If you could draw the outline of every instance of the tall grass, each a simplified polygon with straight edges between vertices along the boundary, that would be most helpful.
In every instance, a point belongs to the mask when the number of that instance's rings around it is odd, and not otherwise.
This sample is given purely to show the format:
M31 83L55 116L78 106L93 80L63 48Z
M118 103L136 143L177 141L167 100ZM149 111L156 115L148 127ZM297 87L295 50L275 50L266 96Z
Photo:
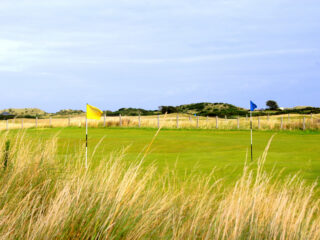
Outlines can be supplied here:
M0 150L6 149L5 143L10 140L10 151L0 151L1 162L8 155L7 167L0 170L0 239L320 239L320 204L316 197L315 185L308 185L297 176L291 176L284 181L264 171L263 166L272 138L269 142L263 155L255 165L246 165L240 178L231 186L225 187L223 179L215 180L214 172L206 176L190 175L183 179L178 178L174 169L160 174L154 165L143 168L140 161L129 163L124 160L125 150L115 152L96 165L91 164L87 171L83 166L84 152L80 150L71 158L63 159L57 155L57 136L45 141L40 139L35 142L21 132L13 137L3 133L0 138ZM92 156L89 161L95 161Z
M262 117L253 117L253 128L257 130L303 130L303 128L311 130L320 130L320 115L306 116L305 119L305 123L303 123L303 115L292 114L289 119L287 115L278 116ZM36 119L14 119L8 120L8 128L13 129L39 127L66 127L70 126L75 127L85 127L85 116L77 116L69 119L67 118L38 119L36 124ZM184 114L180 114L178 127L192 129L198 128L203 129L217 129L216 118L214 117L197 117ZM230 119L218 118L218 129L244 129L248 130L250 127L250 122L249 118L241 117L243 118L239 118L239 125L237 119ZM105 124L103 118L99 121L94 120L89 122L89 127L120 127L120 121L119 117L111 116L107 116ZM159 116L159 124L166 128L177 128L177 114L170 114L166 117L163 115ZM158 126L158 116L140 116L140 127L157 128ZM139 116L122 116L121 121L121 127L139 127ZM7 125L5 120L0 120L0 130L6 129Z

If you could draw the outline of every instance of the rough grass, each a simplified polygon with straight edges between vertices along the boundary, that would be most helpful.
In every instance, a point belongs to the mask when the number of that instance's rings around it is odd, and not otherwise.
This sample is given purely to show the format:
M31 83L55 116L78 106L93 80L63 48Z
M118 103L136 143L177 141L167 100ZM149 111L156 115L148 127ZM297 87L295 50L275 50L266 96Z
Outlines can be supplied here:
M230 119L210 117L197 117L185 114L179 114L179 117L175 114L168 114L168 116L163 115L157 116L140 116L140 127L139 125L139 116L122 116L121 121L119 116L107 116L105 124L103 116L100 121L89 121L89 127L129 127L136 128L141 127L152 128L157 128L160 124L163 128L204 129L222 129L226 130L235 129L250 129L250 119L244 117L237 119ZM253 128L257 130L320 130L320 115L318 114L304 116L296 114L292 114L290 115L281 115L266 117L253 117ZM42 127L65 127L69 126L78 127L85 127L85 116L59 118L45 119L14 119L8 120L8 129L12 129ZM3 119L0 123L0 130L7 129L7 123Z
M263 167L272 138L267 145L264 153L258 161L258 167L245 165L242 176L231 186L224 189L223 180L216 180L213 173L206 175L190 175L182 181L177 178L174 169L158 175L155 166L150 166L146 169L141 167L141 161L130 163L122 160L126 150L113 153L94 167L90 164L88 170L83 167L84 152L79 150L73 157L73 161L57 161L57 136L45 141L30 139L21 132L13 136L5 135L0 136L0 149L5 149L5 144L10 137L10 151L1 151L0 160L8 156L7 168L1 170L0 181L0 239L7 239L320 239L320 203L315 197L315 184L307 185L296 175L282 180L264 171ZM89 162L94 161L90 157Z

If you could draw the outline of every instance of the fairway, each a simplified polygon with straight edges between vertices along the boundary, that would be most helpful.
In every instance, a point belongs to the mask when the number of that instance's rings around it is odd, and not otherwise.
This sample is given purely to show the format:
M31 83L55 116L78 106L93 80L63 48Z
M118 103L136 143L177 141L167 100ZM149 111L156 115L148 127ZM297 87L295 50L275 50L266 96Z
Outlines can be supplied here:
M145 167L151 163L156 165L160 171L166 168L175 169L180 177L193 171L201 174L210 172L215 168L215 176L225 178L228 182L241 174L248 153L247 160L250 164L250 136L249 131L231 131L162 129L152 145L148 154L143 163ZM254 164L263 151L270 137L276 133L269 150L265 167L269 172L273 169L277 171L284 170L283 176L300 172L306 180L313 181L318 178L320 170L320 132L305 132L299 131L287 132L255 131L254 136ZM107 161L110 154L127 147L124 161L132 161L141 159L146 147L151 141L156 131L155 129L109 128L90 128L89 133L89 157L100 140L104 138L98 147L91 163L93 165L100 161ZM84 144L85 136L85 130L80 128L49 128L47 129L32 129L26 130L27 135L40 139L49 138L58 133L58 156L72 162L72 156Z

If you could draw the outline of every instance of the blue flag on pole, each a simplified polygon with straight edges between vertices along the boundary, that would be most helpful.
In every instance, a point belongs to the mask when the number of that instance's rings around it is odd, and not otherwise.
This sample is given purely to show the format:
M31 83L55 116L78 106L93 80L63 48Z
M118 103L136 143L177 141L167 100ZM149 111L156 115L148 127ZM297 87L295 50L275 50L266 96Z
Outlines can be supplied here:
M251 101L250 102L250 111L254 111L257 107L257 105Z

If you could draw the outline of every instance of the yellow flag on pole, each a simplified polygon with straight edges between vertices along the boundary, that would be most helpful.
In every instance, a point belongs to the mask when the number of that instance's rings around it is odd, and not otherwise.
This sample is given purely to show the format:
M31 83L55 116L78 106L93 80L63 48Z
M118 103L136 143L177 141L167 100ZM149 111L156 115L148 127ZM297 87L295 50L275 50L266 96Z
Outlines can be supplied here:
M86 109L87 113L86 112L87 119L91 119L100 120L101 118L101 116L103 112L99 109L95 107L88 104L87 105Z

